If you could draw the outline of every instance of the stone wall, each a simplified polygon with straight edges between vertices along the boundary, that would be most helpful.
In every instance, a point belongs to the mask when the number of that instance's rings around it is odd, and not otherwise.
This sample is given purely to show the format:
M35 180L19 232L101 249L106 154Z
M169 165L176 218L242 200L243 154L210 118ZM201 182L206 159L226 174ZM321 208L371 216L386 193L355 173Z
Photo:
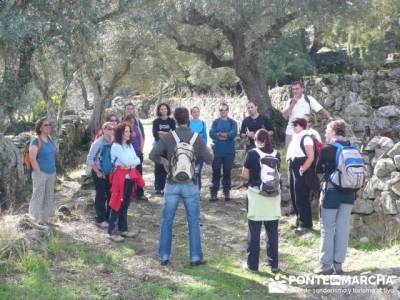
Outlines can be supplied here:
M366 145L363 149L363 153L367 167L368 179L364 188L358 192L357 200L352 211L352 227L351 234L355 237L366 237L377 240L381 240L389 242L400 238L400 142L396 143L388 137L374 136Z

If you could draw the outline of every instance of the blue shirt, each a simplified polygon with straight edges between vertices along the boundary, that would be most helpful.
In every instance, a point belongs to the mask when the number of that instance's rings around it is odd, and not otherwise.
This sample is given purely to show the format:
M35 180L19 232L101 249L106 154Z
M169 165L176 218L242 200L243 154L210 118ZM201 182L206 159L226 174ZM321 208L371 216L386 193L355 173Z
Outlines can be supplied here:
M199 133L203 141L203 142L207 144L207 133L206 124L203 120L197 119L198 120L191 119L189 123L189 128L193 130L195 132Z
M51 174L56 172L56 148L53 142L49 139L47 141L43 141L42 140L40 149L38 151L36 159L39 165L41 171L46 173ZM36 138L31 141L30 145L35 145L39 148L39 140L40 139Z
M234 120L229 118L225 120L221 118L217 118L212 124L210 131L210 136L213 141L213 149L215 155L226 155L235 154L235 138L237 135L237 124ZM218 133L227 133L228 135L227 140L220 140L218 137Z
M132 145L133 144L128 144L128 146L126 147L114 142L111 147L111 161L115 163L113 164L116 166L128 167L127 168L131 167L133 168L140 164L140 160L136 154L136 153Z

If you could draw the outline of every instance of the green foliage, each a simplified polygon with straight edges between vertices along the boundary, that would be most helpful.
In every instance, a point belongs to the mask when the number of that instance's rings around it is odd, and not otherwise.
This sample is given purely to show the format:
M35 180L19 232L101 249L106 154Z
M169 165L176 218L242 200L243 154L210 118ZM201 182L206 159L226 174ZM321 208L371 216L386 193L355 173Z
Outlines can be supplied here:
M47 115L47 107L45 101L42 99L38 99L30 105L28 105L26 113L26 120L29 122L34 122L40 118ZM55 110L58 110L60 103L61 99L61 95L58 91L51 96L51 100L53 104Z
M274 86L278 80L278 82L283 81L288 77L300 78L304 76L311 75L315 72L314 67L309 55L305 50L305 45L304 34L302 30L300 30L292 34L288 34L271 45L266 48L264 56L265 58L264 69L266 82L268 86Z

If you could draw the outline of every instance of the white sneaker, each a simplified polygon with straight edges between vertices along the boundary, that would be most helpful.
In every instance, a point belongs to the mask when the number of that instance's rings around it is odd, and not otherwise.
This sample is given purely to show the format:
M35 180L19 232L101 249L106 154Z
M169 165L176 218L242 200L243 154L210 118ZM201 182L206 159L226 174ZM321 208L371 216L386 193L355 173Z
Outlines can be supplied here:
M120 236L129 238L133 238L137 236L138 234L137 232L125 231L121 232L120 231Z
M115 242L123 242L125 240L122 236L118 235L109 235L110 240L114 241Z
M96 222L96 225L101 228L108 228L108 224L109 226L108 222L104 221L99 223Z

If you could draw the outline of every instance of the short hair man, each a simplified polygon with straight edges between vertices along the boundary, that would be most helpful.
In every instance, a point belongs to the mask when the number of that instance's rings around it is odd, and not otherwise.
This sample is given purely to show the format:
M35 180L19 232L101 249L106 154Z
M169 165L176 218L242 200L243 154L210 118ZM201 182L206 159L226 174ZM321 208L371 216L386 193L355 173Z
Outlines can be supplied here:
M169 166L176 144L173 134L174 133L170 132L154 146L149 155L150 159L156 163L162 163L168 171L167 182L164 189L164 194L163 217L160 236L159 247L159 256L161 265L168 265L171 253L172 233L172 227L176 210L181 198L185 205L187 215L189 230L190 263L193 267L204 263L201 245L201 239L199 219L200 217L200 193L194 178L185 182L176 182L172 180L172 175L170 172ZM185 108L175 108L174 116L177 127L175 131L181 141L189 142L194 133L188 126L189 118L189 111ZM210 165L212 161L212 156L211 151L198 135L193 145L194 155L195 159L200 159ZM166 151L167 158L162 157Z
M273 127L268 117L260 114L258 111L258 105L253 101L249 101L246 105L247 110L250 115L244 119L241 126L240 133L240 138L247 138L246 151L255 148L255 144L254 137L255 139L255 134L259 129L263 128L267 130L270 135L273 135Z
M210 187L211 198L210 201L213 202L217 201L217 194L220 186L221 176L221 167L223 171L222 185L225 201L230 201L231 177L231 172L235 155L235 139L237 135L237 122L228 117L229 107L227 104L223 103L219 106L220 117L213 121L210 131L210 136L213 141L214 160L212 164L212 183Z
M289 99L285 107L282 112L284 118L289 121L286 130L285 144L286 150L292 138L293 132L293 127L292 122L297 118L304 118L306 114L312 113L312 111L317 112L321 112L328 120L332 120L330 113L319 104L316 99L310 96L304 95L304 84L300 81L293 81L291 85L292 98Z

